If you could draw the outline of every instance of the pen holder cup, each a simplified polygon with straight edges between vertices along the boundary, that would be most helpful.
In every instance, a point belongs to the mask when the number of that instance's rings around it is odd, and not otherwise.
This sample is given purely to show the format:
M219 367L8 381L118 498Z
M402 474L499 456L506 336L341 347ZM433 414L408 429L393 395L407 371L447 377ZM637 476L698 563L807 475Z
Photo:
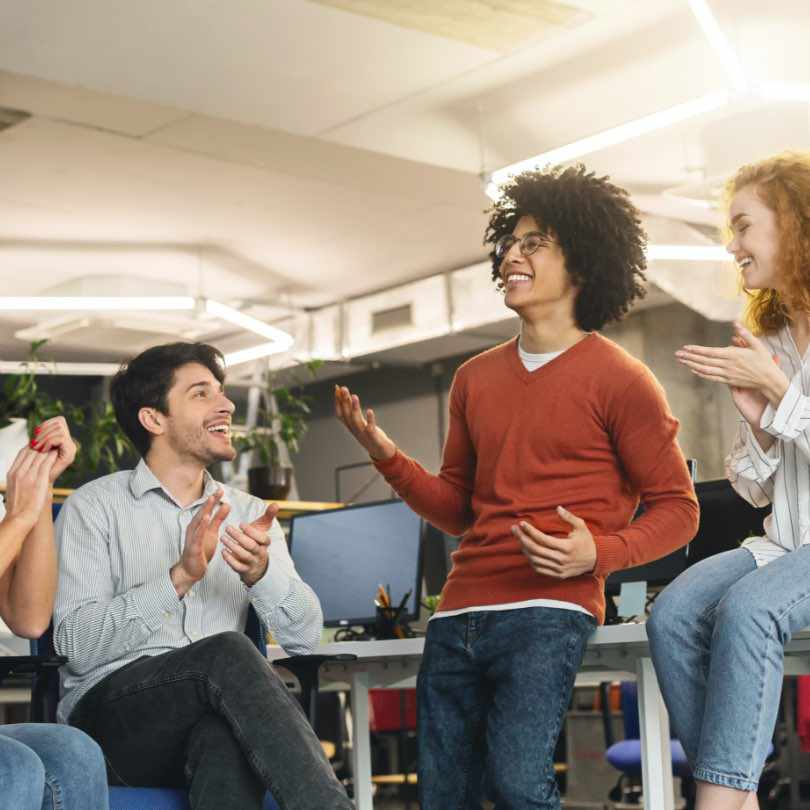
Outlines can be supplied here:
M382 607L378 606L376 610L374 636L377 639L392 639L400 637L396 634L397 623L397 610L393 607Z

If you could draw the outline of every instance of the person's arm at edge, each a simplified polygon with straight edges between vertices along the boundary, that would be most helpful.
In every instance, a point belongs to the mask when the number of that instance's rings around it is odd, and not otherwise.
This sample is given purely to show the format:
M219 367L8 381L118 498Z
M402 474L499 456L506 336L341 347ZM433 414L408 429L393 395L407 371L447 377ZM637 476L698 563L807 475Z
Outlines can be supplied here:
M53 537L52 498L49 494L35 525L6 516L0 523L0 616L15 635L25 638L37 638L45 632L51 620L57 581L57 566L55 546Z

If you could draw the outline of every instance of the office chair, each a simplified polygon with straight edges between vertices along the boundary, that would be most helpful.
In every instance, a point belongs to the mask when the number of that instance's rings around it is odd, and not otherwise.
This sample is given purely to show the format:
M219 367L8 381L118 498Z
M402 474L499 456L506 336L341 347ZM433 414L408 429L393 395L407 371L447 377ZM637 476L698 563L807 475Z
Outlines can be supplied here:
M638 709L637 686L636 682L620 682L620 705L623 717L624 740L615 741L612 725L608 683L602 682L599 688L606 750L605 758L610 765L620 772L619 780L609 796L612 801L620 801L627 794L640 798L640 789L634 789L633 784L639 781L642 773L641 756L640 726ZM693 782L686 756L679 741L672 739L671 744L673 775L682 778L682 793L686 801L686 810L693 808Z

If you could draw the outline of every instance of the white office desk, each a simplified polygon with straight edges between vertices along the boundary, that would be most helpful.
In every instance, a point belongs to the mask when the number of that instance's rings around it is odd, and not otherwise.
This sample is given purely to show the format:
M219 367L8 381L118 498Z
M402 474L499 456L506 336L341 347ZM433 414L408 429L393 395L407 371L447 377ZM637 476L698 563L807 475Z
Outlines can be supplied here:
M669 722L651 662L644 624L627 624L597 628L588 644L578 681L591 682L597 680L636 679L638 683L639 711L644 789L644 807L648 810L672 810L673 802ZM350 690L352 695L353 741L353 766L355 785L355 800L358 810L373 810L372 797L368 696L368 688L405 688L414 687L423 649L423 638L401 640L333 643L321 645L314 651L320 654L353 653L359 658L353 662L326 664L321 669L322 686ZM805 674L810 672L810 629L797 634L786 649L785 674ZM287 657L278 647L269 649L268 657L271 661Z

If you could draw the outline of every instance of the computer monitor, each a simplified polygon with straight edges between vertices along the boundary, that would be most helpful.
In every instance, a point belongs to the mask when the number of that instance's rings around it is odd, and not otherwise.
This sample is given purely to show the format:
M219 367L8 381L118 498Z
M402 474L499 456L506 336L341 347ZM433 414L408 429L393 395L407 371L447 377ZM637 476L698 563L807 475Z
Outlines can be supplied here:
M324 615L324 625L328 627L359 625L370 627L376 621L375 596L379 585L390 588L391 603L396 607L405 594L410 592L401 616L406 622L418 619L421 596L421 542L424 522L401 500L391 500L293 516L290 523L289 536L291 556L302 579L313 588L320 600Z
M663 557L635 567L624 569L611 573L607 578L605 584L605 593L609 596L614 596L620 593L622 583L644 581L650 587L656 588L665 586L673 580L691 564L690 543ZM695 484L697 473L697 462L693 459L686 459L687 467L700 501L700 484ZM634 520L643 514L645 510L643 502L638 508L634 516Z
M429 523L425 523L423 557L424 580L427 595L437 595L441 593L452 565L451 555L457 548L460 542L460 538L443 532Z

